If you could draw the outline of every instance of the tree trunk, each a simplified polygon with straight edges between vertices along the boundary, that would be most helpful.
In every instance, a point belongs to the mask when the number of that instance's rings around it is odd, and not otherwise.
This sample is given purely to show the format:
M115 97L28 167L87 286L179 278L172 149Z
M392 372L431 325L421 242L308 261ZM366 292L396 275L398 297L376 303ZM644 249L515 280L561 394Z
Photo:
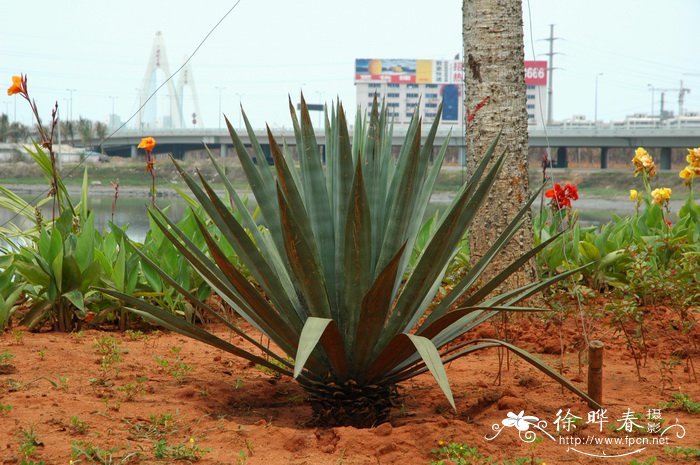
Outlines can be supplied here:
M477 104L487 97L488 101L478 112L467 129L467 170L472 173L476 165L500 130L502 134L496 156L505 150L510 154L488 198L470 227L470 240L471 262L475 263L487 250L512 218L527 200L529 195L528 186L526 88L524 78L524 56L522 10L521 0L463 0L463 26L466 104L468 111L472 112ZM502 269L532 247L533 239L530 214L525 225L513 238L506 248L496 257L486 278L494 275L496 271ZM532 282L535 276L534 264L529 264L504 285L506 289Z

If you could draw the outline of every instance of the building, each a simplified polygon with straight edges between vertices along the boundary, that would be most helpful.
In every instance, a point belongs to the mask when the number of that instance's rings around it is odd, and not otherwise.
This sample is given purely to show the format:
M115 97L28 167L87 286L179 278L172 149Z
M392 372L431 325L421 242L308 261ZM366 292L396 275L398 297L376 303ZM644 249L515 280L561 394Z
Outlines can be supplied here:
M394 123L399 125L408 124L417 108L424 122L429 123L436 117L439 104L443 100L441 126L462 126L464 119L464 79L463 62L458 60L386 59L356 59L355 69L356 103L363 110L369 109L375 96L386 101L389 116L394 118ZM547 61L525 61L525 77L527 88L527 103L528 121L530 125L541 125L544 118L543 106L546 99L546 83Z

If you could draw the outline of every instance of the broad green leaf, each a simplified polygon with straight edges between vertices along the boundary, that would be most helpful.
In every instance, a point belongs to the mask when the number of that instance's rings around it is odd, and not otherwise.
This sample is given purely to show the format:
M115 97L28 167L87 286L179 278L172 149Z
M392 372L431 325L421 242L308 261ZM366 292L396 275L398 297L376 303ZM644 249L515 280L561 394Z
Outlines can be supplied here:
M73 290L62 294L67 299L77 308L82 312L86 311L85 310L84 301L84 297L82 293L78 290Z
M123 292L125 290L126 276L126 250L124 245L124 241L123 237L120 241L119 250L117 256L116 261L114 265L112 276L113 283L115 284L116 289Z
M294 378L297 378L301 373L307 361L317 345L321 342L337 375L342 378L347 370L346 366L345 355L343 348L343 343L336 324L333 320L325 318L309 317L305 323L299 339L297 352L294 364ZM323 337L329 332L331 333L331 337Z
M436 347L429 339L419 336L411 334L405 334L414 345L427 367L438 383L439 387L444 393L453 409L456 411L456 407L445 369Z
M585 241L580 241L578 244L578 249L583 257L588 261L594 261L600 259L600 253L597 247L589 242Z

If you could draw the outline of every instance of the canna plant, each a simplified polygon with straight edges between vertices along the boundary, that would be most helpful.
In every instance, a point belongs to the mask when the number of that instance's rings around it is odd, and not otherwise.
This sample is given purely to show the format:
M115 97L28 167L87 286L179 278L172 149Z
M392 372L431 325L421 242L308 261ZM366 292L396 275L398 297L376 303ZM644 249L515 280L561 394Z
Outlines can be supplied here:
M16 307L16 304L24 290L24 286L15 282L14 277L15 270L11 263L12 257L9 255L0 255L0 334L5 330Z
M225 203L201 174L198 181L174 163L200 205L222 234L215 241L203 221L195 216L209 251L203 253L160 209L150 210L154 222L222 299L253 327L271 339L279 350L270 349L190 293L160 269L162 277L192 301L243 337L256 351L231 344L142 299L103 288L104 293L122 299L138 316L296 379L306 392L317 424L369 426L388 420L398 383L429 371L454 409L455 404L443 363L482 349L501 346L511 350L584 399L593 402L585 393L527 352L501 339L459 339L466 333L500 313L540 310L519 303L576 270L500 293L499 285L557 236L543 242L488 280L480 280L483 271L523 224L535 194L486 253L437 304L433 300L469 226L507 158L506 152L496 157L496 139L471 177L460 189L451 205L442 213L420 256L408 267L424 215L448 145L442 144L433 160L433 147L439 119L434 120L422 146L421 119L414 115L397 159L392 154L392 130L385 110L375 103L367 120L357 116L352 142L342 105L333 108L326 118L325 168L303 96L299 118L289 101L300 165L296 167L290 151L282 149L268 128L268 141L275 166L255 162L230 122L225 121L266 227L260 229L228 181L224 179L231 202ZM244 113L247 131L257 160L266 160L261 147ZM231 246L246 270L233 266L221 248ZM160 268L145 256L141 256L154 270Z

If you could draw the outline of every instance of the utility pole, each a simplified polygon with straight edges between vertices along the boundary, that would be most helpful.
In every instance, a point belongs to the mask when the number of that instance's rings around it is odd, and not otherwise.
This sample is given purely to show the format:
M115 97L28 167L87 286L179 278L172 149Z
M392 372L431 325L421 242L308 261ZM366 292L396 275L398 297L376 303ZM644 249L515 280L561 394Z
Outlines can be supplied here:
M684 99L684 97L686 93L690 93L690 89L688 88L684 88L682 79L680 82L680 88L678 91L678 103L679 107L678 114L678 125L680 125L680 119L683 115Z
M683 80L680 83L680 88L655 88L650 85L648 85L652 93L652 114L653 112L653 96L654 91L660 91L660 103L659 122L662 123L665 118L664 103L665 105L665 92L678 92L678 118L683 115L684 95L690 92L690 89L683 87Z
M561 38L554 37L554 24L550 24L550 34L548 39L541 39L549 42L549 52L543 55L548 56L548 88L547 92L548 96L547 109L547 125L551 125L553 120L552 113L553 107L552 103L553 99L553 70L558 68L553 67L553 56L558 53L554 52L554 41Z
M651 85L653 84L647 84L648 89L651 91L651 96L652 94L651 101L651 118L653 121L654 117L654 101L655 103L654 94L656 89Z
M660 122L663 122L665 114L664 107L665 94L665 90L662 89L662 91L660 95Z
M598 123L598 81L599 77L603 75L603 73L599 73L596 75L595 82L595 97L594 118L594 125L597 129Z

